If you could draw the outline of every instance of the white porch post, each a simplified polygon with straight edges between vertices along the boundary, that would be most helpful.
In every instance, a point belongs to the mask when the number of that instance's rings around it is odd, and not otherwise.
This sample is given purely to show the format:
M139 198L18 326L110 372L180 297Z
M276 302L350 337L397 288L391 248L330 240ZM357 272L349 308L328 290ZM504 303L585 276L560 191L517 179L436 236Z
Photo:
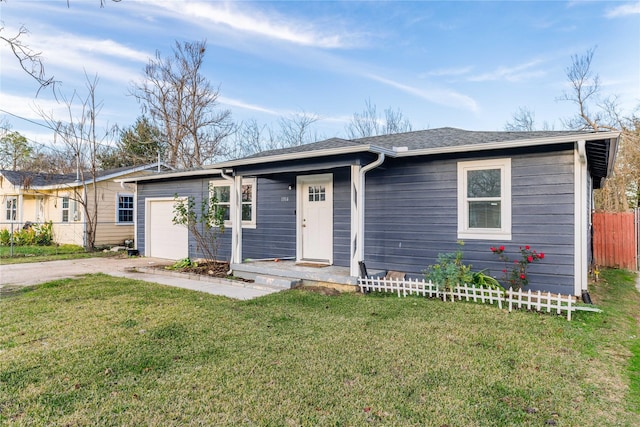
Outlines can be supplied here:
M242 176L235 176L233 185L231 191L231 199L230 197L231 210L230 214L232 221L232 244L231 263L242 263L243 256L242 251Z
M587 184L587 169L585 140L577 141L574 157L574 192L575 196L574 211L574 295L581 295L582 290L587 290L587 285L588 269L587 252L588 238L587 240L588 216L586 200L588 191Z
M359 276L359 266L358 262L362 259L362 246L360 241L360 213L362 204L361 203L360 171L361 167L358 165L351 165L351 204L350 202L351 223L350 254L351 254L350 263L350 275L355 277Z

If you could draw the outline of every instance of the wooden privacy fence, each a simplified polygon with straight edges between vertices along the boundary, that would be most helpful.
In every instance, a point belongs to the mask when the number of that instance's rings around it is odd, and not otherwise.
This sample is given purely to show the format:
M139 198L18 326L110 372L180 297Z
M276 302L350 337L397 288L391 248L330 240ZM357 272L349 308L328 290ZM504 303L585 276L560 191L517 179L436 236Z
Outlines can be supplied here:
M413 295L441 298L445 301L462 301L486 304L497 304L500 309L505 304L510 312L517 308L549 313L566 314L567 320L571 320L572 312L577 311L601 312L597 307L577 305L572 295L551 294L550 292L513 290L492 289L474 285L456 285L451 289L443 290L430 281L415 279L393 279L373 277L362 277L357 280L361 291L390 292L397 293L398 297Z
M594 263L599 266L608 267L622 268L635 271L638 267L638 223L640 210L633 212L614 213L610 212L593 212L593 255Z

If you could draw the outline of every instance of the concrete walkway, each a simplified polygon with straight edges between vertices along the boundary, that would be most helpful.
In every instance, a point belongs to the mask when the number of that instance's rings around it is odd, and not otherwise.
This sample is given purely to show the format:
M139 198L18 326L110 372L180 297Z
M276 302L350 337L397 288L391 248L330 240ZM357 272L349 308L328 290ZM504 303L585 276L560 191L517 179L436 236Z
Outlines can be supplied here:
M102 273L114 276L146 281L224 296L236 299L245 300L262 296L282 290L281 288L271 288L264 286L258 286L248 283L223 279L209 278L205 280L198 280L168 271L156 270L149 268L158 265L168 265L171 261L140 257L106 257L104 258L89 258L69 260L0 265L0 294L4 287L29 286L65 278L88 274Z

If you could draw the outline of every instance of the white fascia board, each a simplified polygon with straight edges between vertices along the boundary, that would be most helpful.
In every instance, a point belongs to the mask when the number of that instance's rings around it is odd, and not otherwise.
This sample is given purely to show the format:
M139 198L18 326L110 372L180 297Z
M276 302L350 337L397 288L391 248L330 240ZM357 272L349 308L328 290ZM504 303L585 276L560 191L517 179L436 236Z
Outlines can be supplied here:
M395 152L387 149L370 145L359 145L357 146L351 146L336 148L321 150L314 150L303 152L289 153L277 155L235 160L216 164L214 166L218 168L230 168L240 166L251 165L271 162L313 158L318 157L331 156L343 154L348 154L362 152L371 152L379 154L382 153L389 156L393 156Z
M138 166L107 175L96 177L95 181L96 183L104 181L113 180L117 182L121 181L113 179L123 175L143 171L157 166L157 162L152 164ZM90 185L94 183L93 178L90 178L83 181L71 181L63 183L41 186L32 186L31 188L42 190L47 190L64 189L80 187L84 184Z
M406 152L399 152L395 153L395 157L406 157L426 155L454 153L474 151L480 151L501 149L508 148L517 148L559 144L575 142L579 140L589 141L594 140L615 140L617 145L617 140L620 136L620 132L601 132L597 133L578 133L565 136L559 136L547 138L538 138L487 143L465 145L450 147L443 147L414 150L410 150Z

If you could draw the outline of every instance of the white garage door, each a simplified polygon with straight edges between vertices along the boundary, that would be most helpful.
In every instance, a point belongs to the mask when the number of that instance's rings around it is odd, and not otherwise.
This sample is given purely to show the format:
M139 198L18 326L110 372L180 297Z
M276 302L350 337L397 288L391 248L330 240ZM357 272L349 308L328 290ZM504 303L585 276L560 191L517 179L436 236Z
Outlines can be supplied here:
M188 235L187 228L183 226L173 224L172 220L174 216L173 207L175 203L175 199L146 199L146 222L145 233L146 237L145 246L145 256L175 260L183 259L188 257Z

